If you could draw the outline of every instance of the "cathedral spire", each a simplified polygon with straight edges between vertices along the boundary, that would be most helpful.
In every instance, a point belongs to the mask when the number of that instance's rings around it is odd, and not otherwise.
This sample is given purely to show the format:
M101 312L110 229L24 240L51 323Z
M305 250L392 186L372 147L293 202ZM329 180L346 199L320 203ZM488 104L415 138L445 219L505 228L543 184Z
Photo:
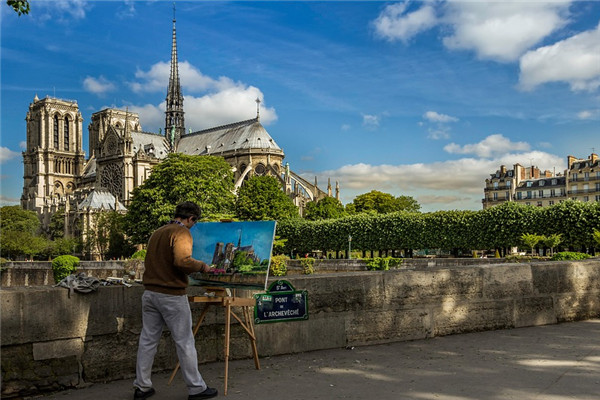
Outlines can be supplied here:
M171 65L169 82L166 99L165 124L165 136L168 142L171 146L171 151L175 150L176 144L180 137L185 134L185 129L183 105L183 96L182 96L178 70L177 46L176 35L175 2L173 5L173 19L172 42Z

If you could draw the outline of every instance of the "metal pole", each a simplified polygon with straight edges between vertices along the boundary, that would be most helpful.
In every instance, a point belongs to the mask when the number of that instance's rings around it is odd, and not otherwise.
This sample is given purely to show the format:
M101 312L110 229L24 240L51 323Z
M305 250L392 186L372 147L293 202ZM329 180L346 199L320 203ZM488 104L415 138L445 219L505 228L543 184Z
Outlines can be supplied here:
M350 234L348 237L348 249L349 247L348 255L348 259L351 259L351 245L352 237Z

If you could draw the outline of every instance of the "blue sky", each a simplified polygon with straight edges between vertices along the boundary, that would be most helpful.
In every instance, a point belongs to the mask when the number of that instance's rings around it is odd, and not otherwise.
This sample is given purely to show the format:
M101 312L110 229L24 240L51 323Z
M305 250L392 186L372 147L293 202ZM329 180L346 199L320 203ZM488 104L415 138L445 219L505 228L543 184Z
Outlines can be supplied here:
M425 211L456 209L481 209L484 180L502 164L511 166L516 162L562 173L568 155L584 158L600 150L600 2L550 1L481 1L322 2L176 2L179 63L187 128L195 130L255 117L257 97L261 99L261 122L284 152L292 170L326 188L328 178L340 184L342 202L347 205L355 196L374 190L415 197ZM162 128L171 49L172 1L32 1L30 14L19 17L3 2L1 9L1 83L0 204L18 204L23 187L22 151L26 138L25 115L35 95L77 100L83 117L84 149L88 155L88 128L91 114L109 106L139 112L143 130L156 132Z

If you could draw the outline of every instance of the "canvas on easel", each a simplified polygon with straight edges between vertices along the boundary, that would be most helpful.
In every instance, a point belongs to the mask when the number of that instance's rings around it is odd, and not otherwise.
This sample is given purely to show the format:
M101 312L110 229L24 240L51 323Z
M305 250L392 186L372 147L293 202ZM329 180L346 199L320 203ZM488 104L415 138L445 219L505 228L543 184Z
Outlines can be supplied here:
M238 221L236 222L209 222L197 223L190 229L193 239L193 258L215 266L216 275L233 276L237 274L246 274L265 275L264 288L267 285L271 255L275 233L276 221ZM208 283L223 284L224 280L220 279L212 279L205 275L191 274L190 284L204 285Z

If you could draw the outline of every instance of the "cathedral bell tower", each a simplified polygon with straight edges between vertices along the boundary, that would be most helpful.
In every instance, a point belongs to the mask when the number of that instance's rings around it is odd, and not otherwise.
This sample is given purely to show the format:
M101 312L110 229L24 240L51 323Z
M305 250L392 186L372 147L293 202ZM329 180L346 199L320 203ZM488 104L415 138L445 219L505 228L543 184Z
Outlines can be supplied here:
M83 170L85 159L85 154L82 148L82 118L77 102L47 97L41 100L36 95L29 107L26 118L27 124L27 149L23 152L24 174L24 184L21 199L21 206L26 210L36 211L42 218L43 227L48 225L51 212L55 211L77 188L77 181Z
M183 97L181 91L178 68L176 32L175 5L173 11L172 51L171 56L171 65L169 82L166 99L165 124L165 136L166 140L169 144L171 153L175 151L178 142L181 136L185 134L185 127L183 105Z

